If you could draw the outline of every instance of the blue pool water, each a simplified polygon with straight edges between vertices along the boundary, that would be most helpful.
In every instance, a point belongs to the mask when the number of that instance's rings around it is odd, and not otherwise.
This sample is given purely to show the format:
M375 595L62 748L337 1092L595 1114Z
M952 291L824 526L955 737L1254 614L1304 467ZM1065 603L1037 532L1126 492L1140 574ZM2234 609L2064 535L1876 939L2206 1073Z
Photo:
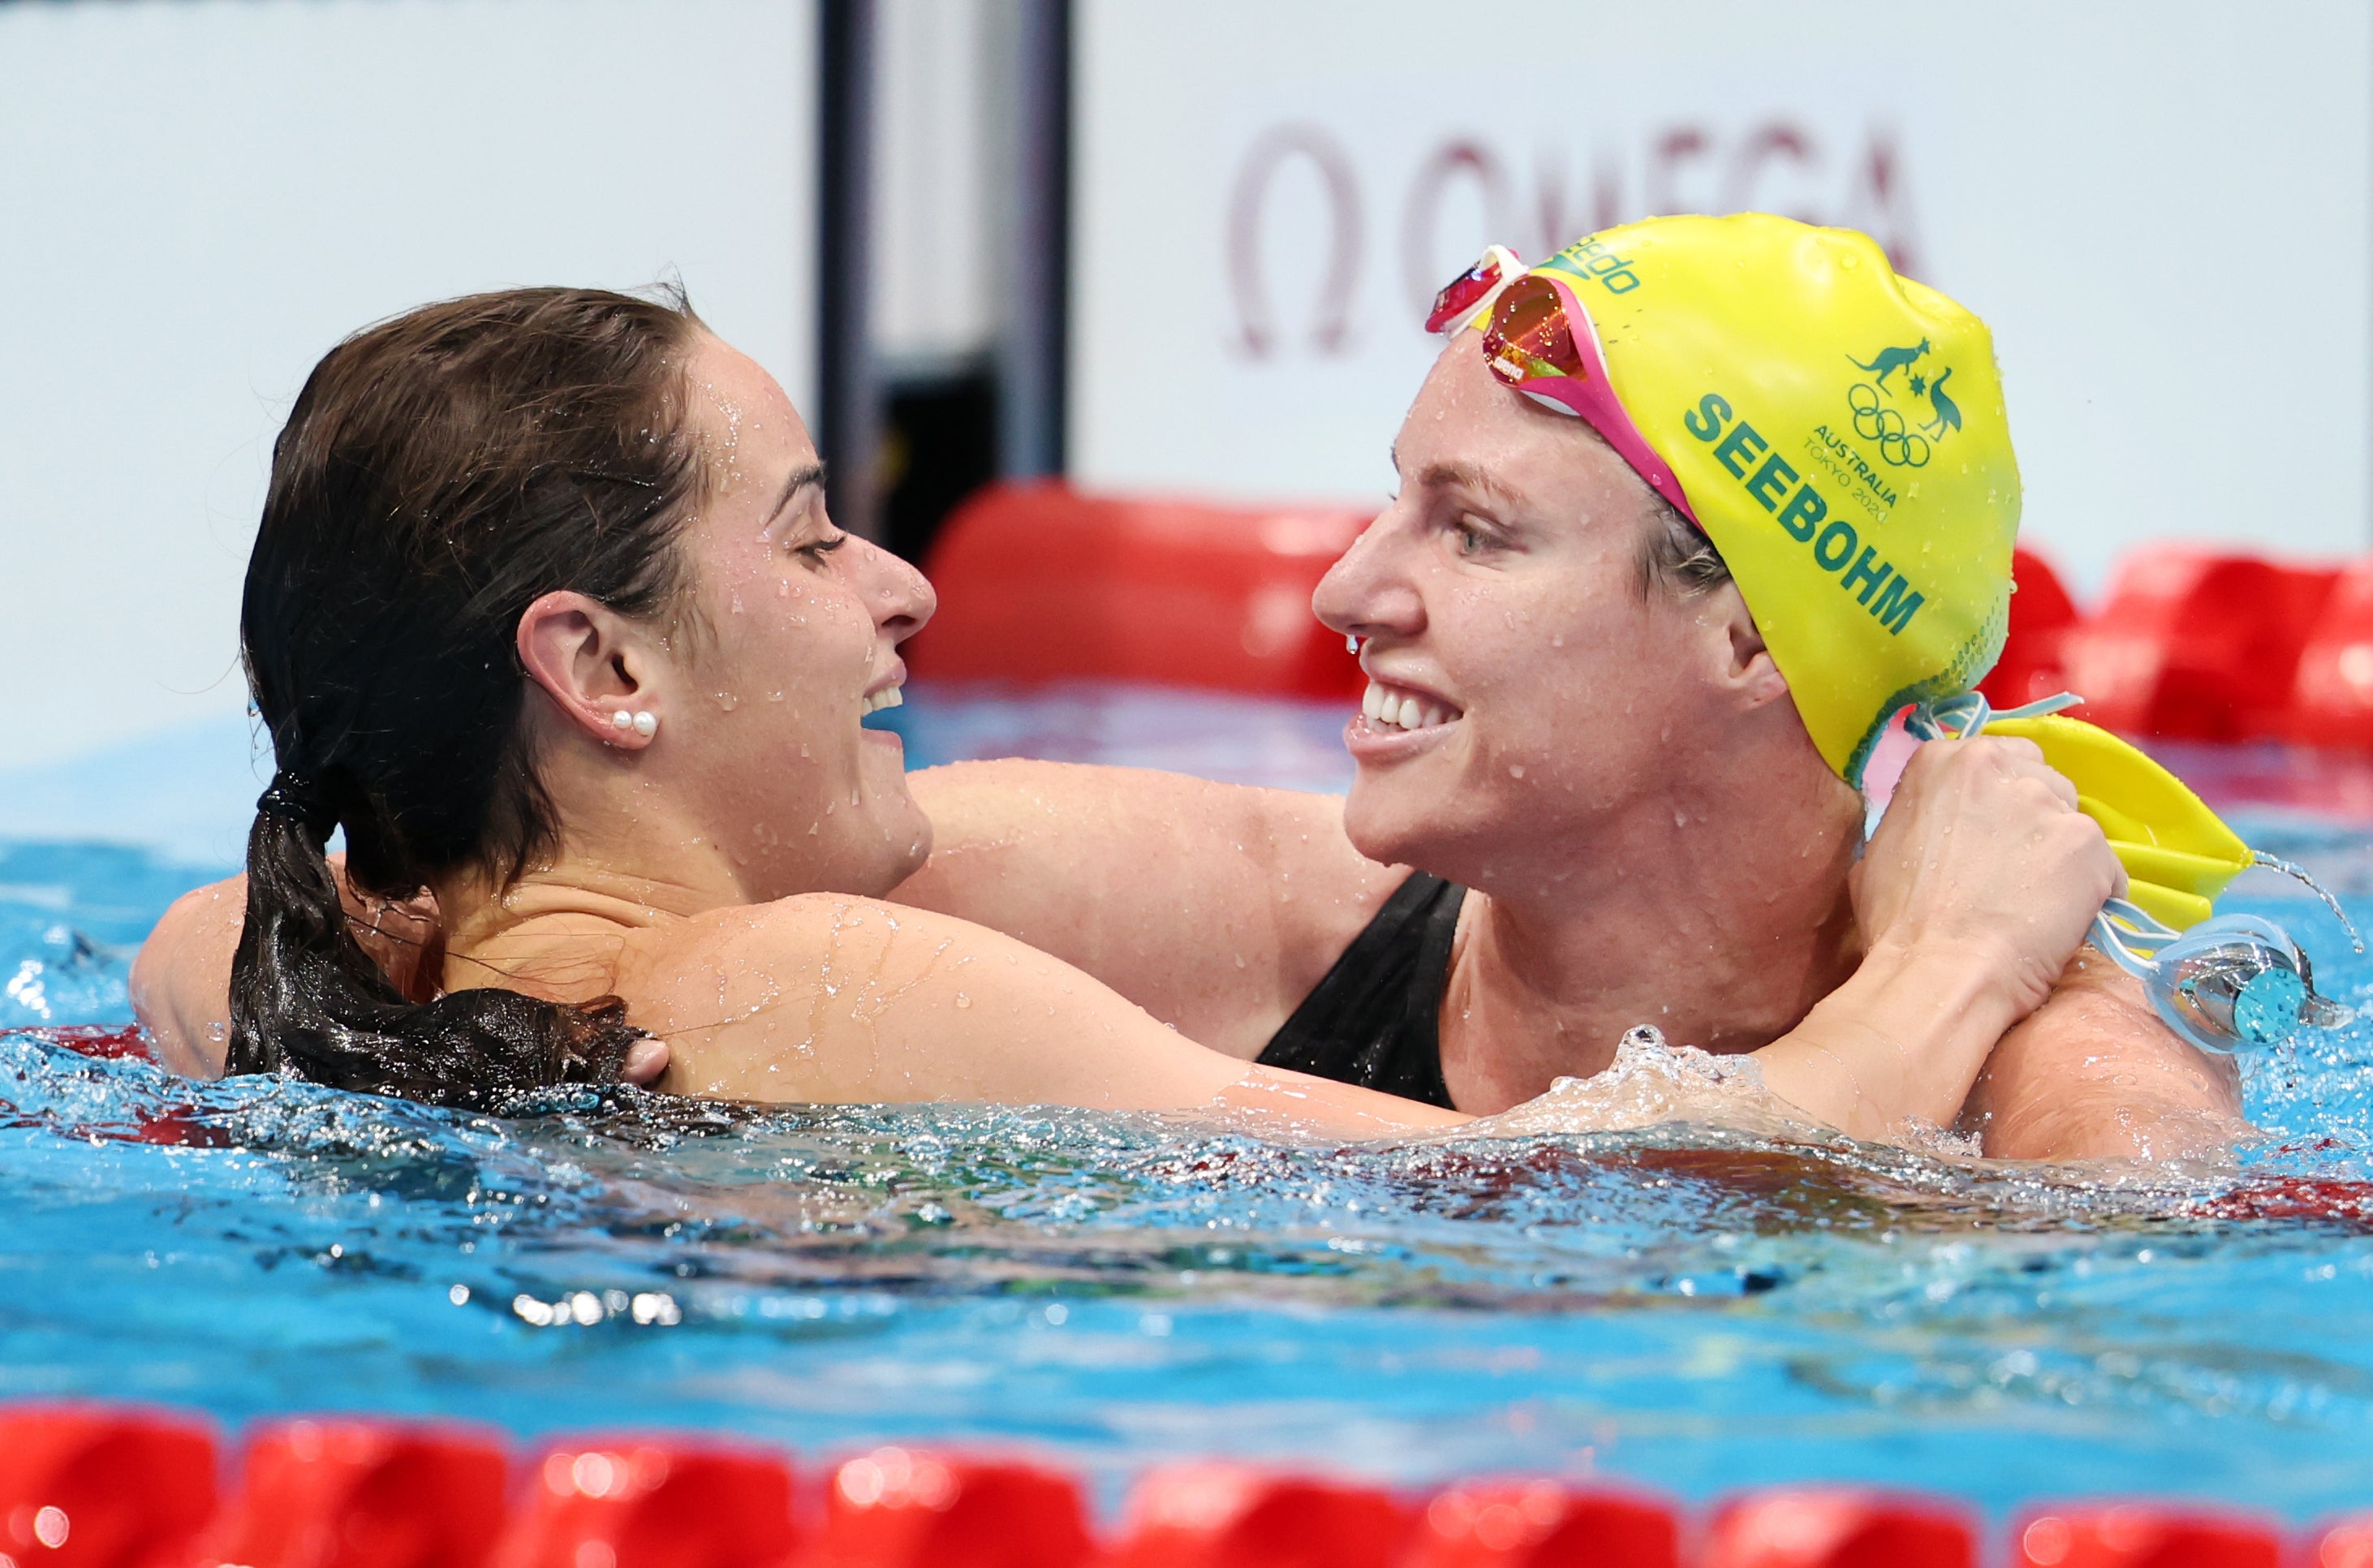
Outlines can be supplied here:
M2273 1135L2235 1170L2108 1174L1958 1164L1891 1150L1785 1145L1700 1129L1351 1151L1289 1151L1135 1117L964 1110L737 1112L588 1099L515 1121L461 1116L258 1079L205 1086L59 1047L28 1028L124 1022L127 955L173 894L222 870L189 850L244 825L229 819L141 848L18 835L0 858L0 1398L82 1393L201 1406L226 1418L318 1408L468 1414L517 1431L652 1425L731 1431L819 1451L895 1435L1013 1441L1058 1452L1111 1481L1152 1458L1218 1453L1290 1457L1408 1482L1486 1469L1627 1476L1695 1498L1755 1481L1846 1477L1945 1489L1999 1512L2034 1496L2140 1490L2245 1501L2298 1518L2373 1498L2373 1036L2362 1027L2299 1040L2250 1068L2250 1108ZM1324 787L1342 778L1326 711L1122 693L1048 701L918 701L899 713L919 760L999 751L1143 762ZM2373 889L2373 848L2327 788L2324 811L2244 811L2259 843L2316 869L2353 905ZM2354 957L2320 906L2277 880L2250 878L2236 899L2300 930L2342 999L2373 1003L2373 963ZM94 774L85 793L212 798L197 780ZM2276 761L2201 754L2186 768L2241 791ZM227 744L203 767L245 768Z

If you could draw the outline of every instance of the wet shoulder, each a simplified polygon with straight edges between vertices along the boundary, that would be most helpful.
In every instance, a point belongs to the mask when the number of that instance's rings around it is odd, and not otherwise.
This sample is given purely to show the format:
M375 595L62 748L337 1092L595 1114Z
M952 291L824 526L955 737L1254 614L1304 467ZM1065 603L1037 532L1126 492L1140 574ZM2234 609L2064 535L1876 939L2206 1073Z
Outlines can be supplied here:
M677 922L637 942L621 979L632 1023L670 1042L672 1065L661 1086L679 1093L747 1099L835 1101L918 1097L909 1093L884 1094L911 1066L906 1041L919 1015L957 1006L957 971L1005 942L993 933L949 917L851 895L811 894L761 905L715 910Z

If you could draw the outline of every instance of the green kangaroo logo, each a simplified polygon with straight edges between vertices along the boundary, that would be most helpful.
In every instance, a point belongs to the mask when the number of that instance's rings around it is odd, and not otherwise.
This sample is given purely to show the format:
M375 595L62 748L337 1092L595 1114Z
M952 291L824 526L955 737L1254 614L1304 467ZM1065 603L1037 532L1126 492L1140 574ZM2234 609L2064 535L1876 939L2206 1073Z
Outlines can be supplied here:
M1923 337L1917 345L1910 347L1890 347L1883 349L1871 362L1865 363L1848 357L1850 363L1867 372L1873 372L1876 384L1885 390L1888 377L1897 370L1909 367L1930 350L1931 341Z
M1923 429L1939 439L1947 427L1957 431L1962 428L1962 417L1957 403L1945 392L1945 384L1953 372L1949 368L1929 384L1928 395L1936 416L1934 421L1923 426Z

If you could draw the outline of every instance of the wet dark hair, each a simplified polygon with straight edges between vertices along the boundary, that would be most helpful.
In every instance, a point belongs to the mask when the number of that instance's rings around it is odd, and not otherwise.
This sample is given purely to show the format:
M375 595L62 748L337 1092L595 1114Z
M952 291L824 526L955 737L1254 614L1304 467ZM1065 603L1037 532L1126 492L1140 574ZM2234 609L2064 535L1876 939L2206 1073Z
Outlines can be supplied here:
M520 616L542 594L574 590L630 616L665 614L682 587L675 534L701 488L702 464L686 416L684 362L701 325L679 292L655 300L597 290L541 288L484 294L427 306L368 329L334 347L311 372L275 447L269 491L245 582L240 630L249 683L278 761L249 836L247 914L232 970L228 1072L284 1071L317 1082L450 1105L497 1107L522 1092L562 1082L614 1083L636 1039L615 997L576 1008L499 989L461 989L419 1005L407 1000L357 944L323 850L333 829L345 828L350 883L364 897L409 898L441 874L469 870L504 887L555 840L555 823L522 721L528 678L514 648Z
M1637 560L1639 584L1643 599L1660 590L1685 600L1712 591L1732 579L1729 568L1711 540L1661 494L1650 490L1651 513Z

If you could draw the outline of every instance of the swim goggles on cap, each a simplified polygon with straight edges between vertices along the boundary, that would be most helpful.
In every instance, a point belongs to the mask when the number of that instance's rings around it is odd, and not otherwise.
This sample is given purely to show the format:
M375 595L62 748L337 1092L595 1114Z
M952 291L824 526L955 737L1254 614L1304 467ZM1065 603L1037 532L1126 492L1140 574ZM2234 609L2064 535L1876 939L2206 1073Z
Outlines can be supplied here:
M1513 251L1494 244L1478 263L1440 289L1426 322L1427 331L1452 336L1470 324L1481 326L1484 358L1497 379L1554 411L1582 417L1694 526L1698 519L1672 472L1642 436L1612 389L1594 322L1570 287L1552 270L1529 271Z
M2217 917L2179 931L2125 898L2111 898L2096 916L2088 941L2142 983L2157 1014L2180 1036L2202 1049L2223 1054L2267 1048L2287 1038L2300 1026L2338 1027L2354 1020L2355 1011L2316 993L2309 957L2279 924L2248 913ZM2040 717L2074 705L2081 699L2069 692L1996 713L1982 695L1971 692L1913 708L1905 727L1918 740L1970 738L1996 720ZM2294 876L2312 889L2339 918L2361 954L2364 943L2335 900L2301 868L2263 852L2252 851L2255 864Z

